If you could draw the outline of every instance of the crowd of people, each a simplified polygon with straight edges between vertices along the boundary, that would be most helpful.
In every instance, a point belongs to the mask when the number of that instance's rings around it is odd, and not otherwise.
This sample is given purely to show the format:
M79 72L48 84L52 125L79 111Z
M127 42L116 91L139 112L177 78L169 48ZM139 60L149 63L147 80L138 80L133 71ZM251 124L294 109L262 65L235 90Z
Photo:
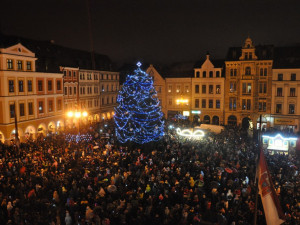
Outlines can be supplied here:
M121 146L110 136L99 135L95 129L88 129L83 139L68 137L66 142L66 135L56 135L22 143L19 149L14 145L0 145L0 199L1 205L0 218L1 224L33 225L84 224L106 225L113 224L208 224L228 225L253 224L256 192L255 177L258 148L252 139L242 136L239 131L227 129L222 134L210 134L199 140L178 137L173 130L169 130L161 141L152 145L140 146ZM300 224L300 190L299 159L294 155L270 155L266 152L267 161L282 208L286 218L286 224ZM257 209L257 224L266 224L262 205L259 198Z

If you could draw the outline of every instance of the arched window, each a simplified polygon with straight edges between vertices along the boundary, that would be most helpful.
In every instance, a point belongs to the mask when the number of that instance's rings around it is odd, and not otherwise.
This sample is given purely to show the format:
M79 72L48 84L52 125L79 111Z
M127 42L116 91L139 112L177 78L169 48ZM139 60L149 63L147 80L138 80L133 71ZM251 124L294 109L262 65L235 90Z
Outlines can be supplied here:
M245 70L245 75L251 75L251 67L246 67Z
M203 71L203 78L207 77L206 76L206 71Z
M196 73L196 78L199 78L200 76L200 72L198 70Z
M216 71L216 77L220 77L220 71Z
M212 78L213 76L213 71L210 71L209 73L209 77Z

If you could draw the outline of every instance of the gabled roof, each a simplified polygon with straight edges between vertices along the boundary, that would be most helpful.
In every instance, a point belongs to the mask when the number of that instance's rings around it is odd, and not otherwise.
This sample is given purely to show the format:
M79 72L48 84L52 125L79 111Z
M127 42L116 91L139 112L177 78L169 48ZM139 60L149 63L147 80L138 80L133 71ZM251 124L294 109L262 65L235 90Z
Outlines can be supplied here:
M272 45L257 45L259 46L255 46L255 53L258 58L258 60L272 60L274 56L274 46ZM227 61L239 61L239 57L240 57L242 52L242 48L240 47L230 47L227 53L226 60Z
M74 67L79 67L83 69L92 69L91 54L90 52L86 51L69 48L57 45L52 41L41 41L35 40L14 36L5 35L0 33L0 48L4 48L20 43L34 53L38 59L36 62L36 71L41 72L59 72L59 66ZM102 70L111 71L112 63L108 56L96 53L95 54L95 70Z

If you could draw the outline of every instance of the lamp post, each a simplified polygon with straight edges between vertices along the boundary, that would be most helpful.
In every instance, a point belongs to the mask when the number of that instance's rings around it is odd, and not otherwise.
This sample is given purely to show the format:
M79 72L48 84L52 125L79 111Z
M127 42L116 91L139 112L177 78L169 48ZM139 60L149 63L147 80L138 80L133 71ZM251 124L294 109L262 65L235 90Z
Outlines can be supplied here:
M78 123L77 130L77 134L79 134L80 130L80 122L82 118L86 118L88 115L89 114L85 111L77 111L73 112L75 111L70 111L67 113L67 117L73 120L75 118Z

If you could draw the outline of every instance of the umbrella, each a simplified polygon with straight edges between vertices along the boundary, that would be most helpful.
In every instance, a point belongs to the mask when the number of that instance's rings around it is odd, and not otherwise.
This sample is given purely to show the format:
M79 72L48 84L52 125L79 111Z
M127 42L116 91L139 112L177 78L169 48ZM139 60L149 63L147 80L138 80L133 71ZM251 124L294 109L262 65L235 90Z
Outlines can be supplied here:
M228 173L232 173L233 171L229 168L225 168L225 171Z
M221 167L216 167L217 170L223 172L224 172L224 169Z
M107 187L107 191L110 193L116 192L117 191L117 187L114 185L110 185Z

